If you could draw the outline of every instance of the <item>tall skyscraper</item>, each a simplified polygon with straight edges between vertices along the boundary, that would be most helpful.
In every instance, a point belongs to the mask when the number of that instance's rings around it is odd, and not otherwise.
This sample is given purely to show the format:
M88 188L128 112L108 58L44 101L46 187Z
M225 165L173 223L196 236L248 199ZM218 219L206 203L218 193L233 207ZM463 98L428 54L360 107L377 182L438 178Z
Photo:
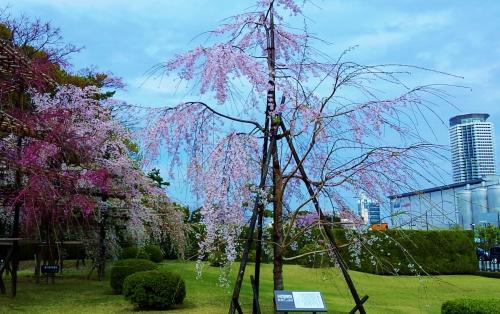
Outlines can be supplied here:
M365 224L376 224L381 223L380 208L380 204L377 202L368 198L364 194L360 194L358 201L358 213L362 219Z
M455 182L462 182L480 178L485 175L495 175L495 160L494 137L493 124L486 121L489 116L488 114L472 113L473 114L458 115L450 119L450 141L452 157L453 178Z

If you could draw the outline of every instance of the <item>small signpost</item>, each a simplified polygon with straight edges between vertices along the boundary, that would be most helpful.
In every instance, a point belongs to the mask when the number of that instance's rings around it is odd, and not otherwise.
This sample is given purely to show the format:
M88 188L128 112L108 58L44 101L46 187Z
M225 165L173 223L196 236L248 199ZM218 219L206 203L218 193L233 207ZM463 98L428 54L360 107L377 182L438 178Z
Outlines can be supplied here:
M294 291L274 290L274 296L275 308L277 312L310 312L314 313L321 312L327 312L326 305L320 292L318 291Z
M41 268L41 273L44 274L54 274L59 273L59 266L57 265L42 265Z

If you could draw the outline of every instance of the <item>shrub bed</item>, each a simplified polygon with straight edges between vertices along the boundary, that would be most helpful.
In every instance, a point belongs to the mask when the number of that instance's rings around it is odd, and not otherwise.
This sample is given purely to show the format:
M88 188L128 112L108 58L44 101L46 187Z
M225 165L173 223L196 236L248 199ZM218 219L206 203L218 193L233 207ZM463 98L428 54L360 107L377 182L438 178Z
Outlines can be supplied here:
M148 245L144 247L144 252L149 256L149 260L150 260L156 263L163 261L163 253L161 248L157 245Z
M140 247L134 246L130 246L132 247L127 247L122 250L120 257L120 259L150 259L150 255L143 249L138 248Z
M347 246L341 247L341 253L349 268L365 272L379 274L390 274L411 275L427 273L434 274L474 274L477 268L477 262L472 235L471 231L454 230L424 231L420 230L389 230L369 232L360 236L363 243L360 248L354 249L352 253ZM332 264L326 254L312 254L299 259L298 263L308 267L318 267L331 266ZM334 229L335 237L339 246L352 243L357 237L351 230L341 229ZM318 250L317 246L314 242L302 240L299 244L299 251L289 253L295 255Z
M330 258L326 252L317 252L322 250L324 248L316 244L307 244L298 251L298 255L304 255L295 261L299 264L311 268L316 268L327 267L332 265ZM316 251L317 253L311 253Z
M444 314L500 314L500 299L473 299L465 298L463 299L459 299L448 301L443 304L441 308L441 313Z
M482 271L477 271L475 274L475 275L480 276L492 278L496 278L500 279L500 272L496 272Z
M166 309L175 304L181 304L185 297L186 293L184 280L177 274L161 270L153 270L151 271L145 271L136 273L131 275L126 278L123 287L124 296L139 308L142 309Z
M127 247L123 249L120 255L120 259L147 259L152 261L156 263L163 261L163 252L159 245L147 245L142 248L135 246Z
M122 293L124 280L130 275L138 272L152 270L156 269L157 265L149 260L143 259L126 259L117 261L111 268L110 280L110 284L114 291L118 293Z
M365 243L361 251L359 263L353 258L347 248L342 249L342 254L350 268L370 273L412 275L417 273L444 274L474 274L478 265L471 231L451 230L428 231L416 230L389 230L370 232L364 237L372 242ZM347 243L349 236L345 230L334 230L339 244Z

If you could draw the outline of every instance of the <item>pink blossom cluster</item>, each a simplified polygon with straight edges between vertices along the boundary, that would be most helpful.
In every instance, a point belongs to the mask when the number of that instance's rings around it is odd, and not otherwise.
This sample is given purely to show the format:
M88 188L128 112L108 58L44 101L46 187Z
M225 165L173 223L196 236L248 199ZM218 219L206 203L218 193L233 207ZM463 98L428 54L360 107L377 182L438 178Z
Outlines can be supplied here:
M183 55L179 55L171 61L167 63L166 68L169 71L179 70L179 78L187 80L191 80L195 75L199 75L201 79L200 93L214 92L217 99L220 103L224 103L227 97L228 82L234 79L238 79L243 77L256 87L259 92L264 91L267 86L267 79L265 75L265 69L261 63L242 51L227 44L220 44L210 47L199 47Z
M296 223L297 227L301 227L303 228L308 227L315 224L319 224L320 220L319 215L315 212L308 212L308 213L301 215L297 216Z
M224 243L228 261L233 262L236 257L236 241L242 228L246 222L245 215L253 206L254 196L249 185L256 180L259 164L255 162L259 149L256 139L252 136L234 133L230 133L218 143L210 153L203 172L198 174L205 179L198 188L203 194L204 204L201 211L204 225L206 226L206 237L202 244L202 255L204 250L212 251L217 239Z
M170 108L150 110L151 117L145 132L144 143L148 161L156 160L162 148L166 150L171 165L182 165L184 160L193 191L203 203L203 222L206 226L207 238L202 241L202 254L216 248L215 243L223 240L228 262L234 260L238 233L244 223L253 200L252 187L257 186L261 168L262 144L268 134L264 132L266 121L283 122L288 131L280 129L278 133L290 136L309 178L303 178L284 137L280 137L277 154L286 185L284 195L286 206L303 203L309 196L303 185L305 180L313 187L319 199L337 208L348 209L347 198L362 191L374 199L378 200L404 186L409 186L414 178L415 165L428 165L419 153L425 150L432 151L431 146L415 132L411 115L427 106L423 96L436 92L425 86L409 89L400 77L406 73L401 67L364 65L344 60L352 49L348 49L337 58L329 58L311 47L316 40L306 29L299 31L288 27L284 17L287 12L293 15L301 14L302 7L297 0L258 0L256 12L248 12L229 18L226 23L212 32L221 41L210 46L199 46L168 61L165 67L166 73L200 86L193 96L214 97L217 103L186 102ZM267 99L273 100L275 95L277 100L272 112L266 112ZM359 219L346 211L342 214L358 225ZM299 224L307 224L312 215L299 218ZM269 175L264 191L273 187ZM243 89L234 87L243 80ZM232 117L228 112L238 112Z
M96 96L100 91L94 87L82 88L71 86L59 86L54 94L41 94L35 91L31 94L33 110L11 112L29 128L36 131L40 134L38 138L28 138L19 143L13 138L9 141L2 141L2 151L8 165L22 174L22 186L8 199L11 205L20 204L23 224L27 231L38 226L43 222L56 226L62 224L70 225L81 224L83 219L91 223L98 219L97 201L103 197L119 199L126 215L130 217L128 229L134 237L144 239L153 232L160 234L164 219L160 219L154 207L145 206L144 197L166 201L165 193L153 184L129 157L126 143L132 136L122 125L111 116L111 110L106 101L98 101ZM172 214L170 227L177 230L174 224L182 224L182 218Z
M286 10L290 11L290 14L296 15L301 13L303 11L302 10L301 6L297 4L295 0L259 0L258 5L265 9L267 9L272 2L274 2L278 7L280 6L284 8Z

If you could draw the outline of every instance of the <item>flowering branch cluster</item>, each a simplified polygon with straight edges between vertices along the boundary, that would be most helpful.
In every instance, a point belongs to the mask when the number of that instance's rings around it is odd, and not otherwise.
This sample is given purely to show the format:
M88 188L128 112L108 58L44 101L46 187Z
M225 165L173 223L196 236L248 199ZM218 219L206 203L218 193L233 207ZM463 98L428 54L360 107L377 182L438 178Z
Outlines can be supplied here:
M96 96L100 94L100 90L94 87L81 88L73 86L60 86L53 95L31 91L33 111L12 111L12 115L31 129L40 131L40 138L18 138L13 134L0 140L3 160L12 170L22 173L22 185L7 199L11 209L16 205L20 205L23 224L25 231L30 233L42 224L64 229L64 225L79 227L89 224L97 223L99 218L98 200L104 197L118 199L114 206L123 209L119 212L124 217L131 235L139 241L146 241L150 235L161 237L165 230L178 233L172 237L183 241L183 230L181 214L167 207L168 201L163 190L159 189L134 163L128 154L127 144L132 136L120 123L112 118L110 105L114 102L96 100ZM145 201L146 195L150 201ZM166 213L170 217L163 217Z
M254 11L239 14L226 20L224 24L210 33L222 41L210 46L199 46L166 62L164 68L167 74L198 85L197 95L214 96L216 105L194 101L163 109L151 109L151 122L146 129L144 145L149 162L157 158L161 147L166 148L175 165L182 166L181 156L188 160L186 167L194 191L203 202L203 221L207 228L207 237L202 244L202 253L216 248L215 241L223 241L228 261L234 261L237 235L250 213L247 207L240 204L251 204L251 192L247 186L257 186L261 174L267 167L264 162L267 150L271 150L273 157L273 175L268 175L265 188L278 193L271 202L275 204L283 199L292 216L309 207L314 200L330 204L335 209L348 207L347 198L363 192L371 198L381 201L384 195L410 185L433 168L428 157L440 158L438 147L420 136L414 125L414 113L426 108L433 102L426 102L426 96L441 100L444 95L438 86L429 85L410 88L402 81L410 69L419 69L402 65L363 65L346 60L347 50L334 60L313 49L311 43L316 40L306 29L302 33L287 25L285 16L296 16L302 14L302 5L292 0L258 0ZM294 159L290 147L279 141L284 138L292 141L301 161ZM315 197L305 198L304 180L313 187ZM234 84L241 81L246 89L239 91L234 88ZM278 143L275 147L262 145L269 142L272 136ZM284 101L278 104L275 100L277 93L282 93ZM298 170L302 167L307 171L308 179ZM299 218L299 223L307 224L304 217Z

